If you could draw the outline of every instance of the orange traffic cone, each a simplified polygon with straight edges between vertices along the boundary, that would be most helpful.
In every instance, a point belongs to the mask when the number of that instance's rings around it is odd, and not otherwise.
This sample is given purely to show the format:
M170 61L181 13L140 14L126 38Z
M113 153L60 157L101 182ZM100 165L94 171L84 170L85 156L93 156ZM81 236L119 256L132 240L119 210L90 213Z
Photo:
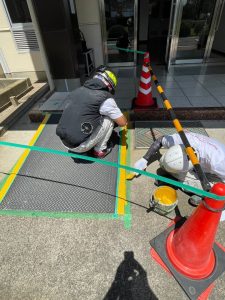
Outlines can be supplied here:
M146 52L144 55L144 60L143 64L142 69L139 86L139 89L137 97L134 102L134 108L146 108L154 106L155 108L156 104L156 103L152 96L152 95L151 75L148 66L150 65L150 61L149 52Z
M184 290L190 299L205 299L211 291L213 282L225 271L225 248L214 242L217 229L220 220L221 214L225 201L219 201L206 197L193 213L186 221L182 220L177 222L175 226L171 226L157 237L150 242L153 248L151 254L165 269L169 270ZM211 192L220 196L225 196L225 184L221 183L217 183L212 187Z

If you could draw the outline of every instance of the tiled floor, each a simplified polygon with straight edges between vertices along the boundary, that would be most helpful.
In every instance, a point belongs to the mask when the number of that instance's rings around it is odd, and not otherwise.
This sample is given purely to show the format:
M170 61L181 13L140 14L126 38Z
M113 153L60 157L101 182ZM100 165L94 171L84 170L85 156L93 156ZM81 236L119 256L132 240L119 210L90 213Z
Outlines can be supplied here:
M168 73L163 66L153 66L153 70L157 77L173 107L225 107L225 68L217 68L213 67L212 71L216 73L209 75L210 71L206 67L197 69L188 67L180 68L174 68ZM133 98L137 96L141 66L136 68L115 68L114 71L118 77L118 85L115 97L118 104L121 109L131 109ZM41 110L46 111L62 111L67 102L70 98L70 93L62 92L63 93L56 92L42 105ZM152 90L153 96L157 98L158 107L163 107L161 99L153 83L152 84Z
M153 70L157 77L160 83L163 87L166 95L169 99L173 107L225 107L225 69L218 68L216 71L215 65L211 70L214 72L224 72L224 74L210 74L210 68L204 68L204 72L207 74L202 74L202 68L199 68L198 73L196 76L197 70L195 67L193 70L193 74L187 75L184 73L191 73L190 67L174 69L168 73L165 73L161 67L155 66ZM153 84L153 94L158 100L157 102L159 107L163 106L160 98ZM184 75L182 75L182 69Z

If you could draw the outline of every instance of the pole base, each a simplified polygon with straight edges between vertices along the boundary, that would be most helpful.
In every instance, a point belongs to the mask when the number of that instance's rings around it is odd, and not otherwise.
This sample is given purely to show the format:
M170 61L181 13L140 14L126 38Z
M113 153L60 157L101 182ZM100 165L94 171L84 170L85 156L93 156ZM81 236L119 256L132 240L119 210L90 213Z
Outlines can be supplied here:
M152 257L165 269L170 272L190 299L192 300L201 299L200 297L207 295L211 292L213 286L213 282L225 271L225 249L220 245L215 242L213 248L215 255L215 266L213 271L207 278L199 280L192 279L183 275L176 270L170 261L167 254L166 247L166 242L167 238L172 231L176 228L176 229L182 226L187 219L183 218L175 224L169 227L164 231L156 237L149 242L152 247L151 252Z

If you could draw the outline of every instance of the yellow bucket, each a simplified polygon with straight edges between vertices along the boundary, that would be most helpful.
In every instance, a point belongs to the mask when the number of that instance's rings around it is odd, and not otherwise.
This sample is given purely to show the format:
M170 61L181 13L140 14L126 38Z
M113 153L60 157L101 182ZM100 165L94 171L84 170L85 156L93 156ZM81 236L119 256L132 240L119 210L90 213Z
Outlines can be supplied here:
M178 202L176 190L168 186L159 186L152 194L152 201L155 203L154 210L155 211L160 214L163 215L165 215L171 212L176 206Z

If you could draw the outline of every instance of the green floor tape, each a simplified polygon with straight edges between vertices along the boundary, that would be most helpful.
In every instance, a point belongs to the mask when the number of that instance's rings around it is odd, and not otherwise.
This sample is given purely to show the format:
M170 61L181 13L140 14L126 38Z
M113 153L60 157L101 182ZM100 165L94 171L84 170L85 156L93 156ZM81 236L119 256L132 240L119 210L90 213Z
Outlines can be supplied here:
M11 210L2 210L1 212L0 210L0 215L9 216L29 217L41 217L60 218L68 218L72 219L76 218L83 219L88 219L107 220L122 220L125 218L124 217L113 214L107 214L81 213L53 212L39 212L35 211Z
M118 164L107 161L103 161L103 160L77 154L73 153L70 153L62 151L50 149L34 146L25 145L21 144L0 141L0 146L5 146L19 148L28 149L32 151L36 151L70 157L77 158L84 160L92 161L95 162L109 166L117 168L122 168L133 173L135 172L148 177L159 180L186 190L201 196L212 198L212 199L220 201L225 201L225 196L219 196L212 193L201 190L174 180L148 172L144 171L125 165Z

